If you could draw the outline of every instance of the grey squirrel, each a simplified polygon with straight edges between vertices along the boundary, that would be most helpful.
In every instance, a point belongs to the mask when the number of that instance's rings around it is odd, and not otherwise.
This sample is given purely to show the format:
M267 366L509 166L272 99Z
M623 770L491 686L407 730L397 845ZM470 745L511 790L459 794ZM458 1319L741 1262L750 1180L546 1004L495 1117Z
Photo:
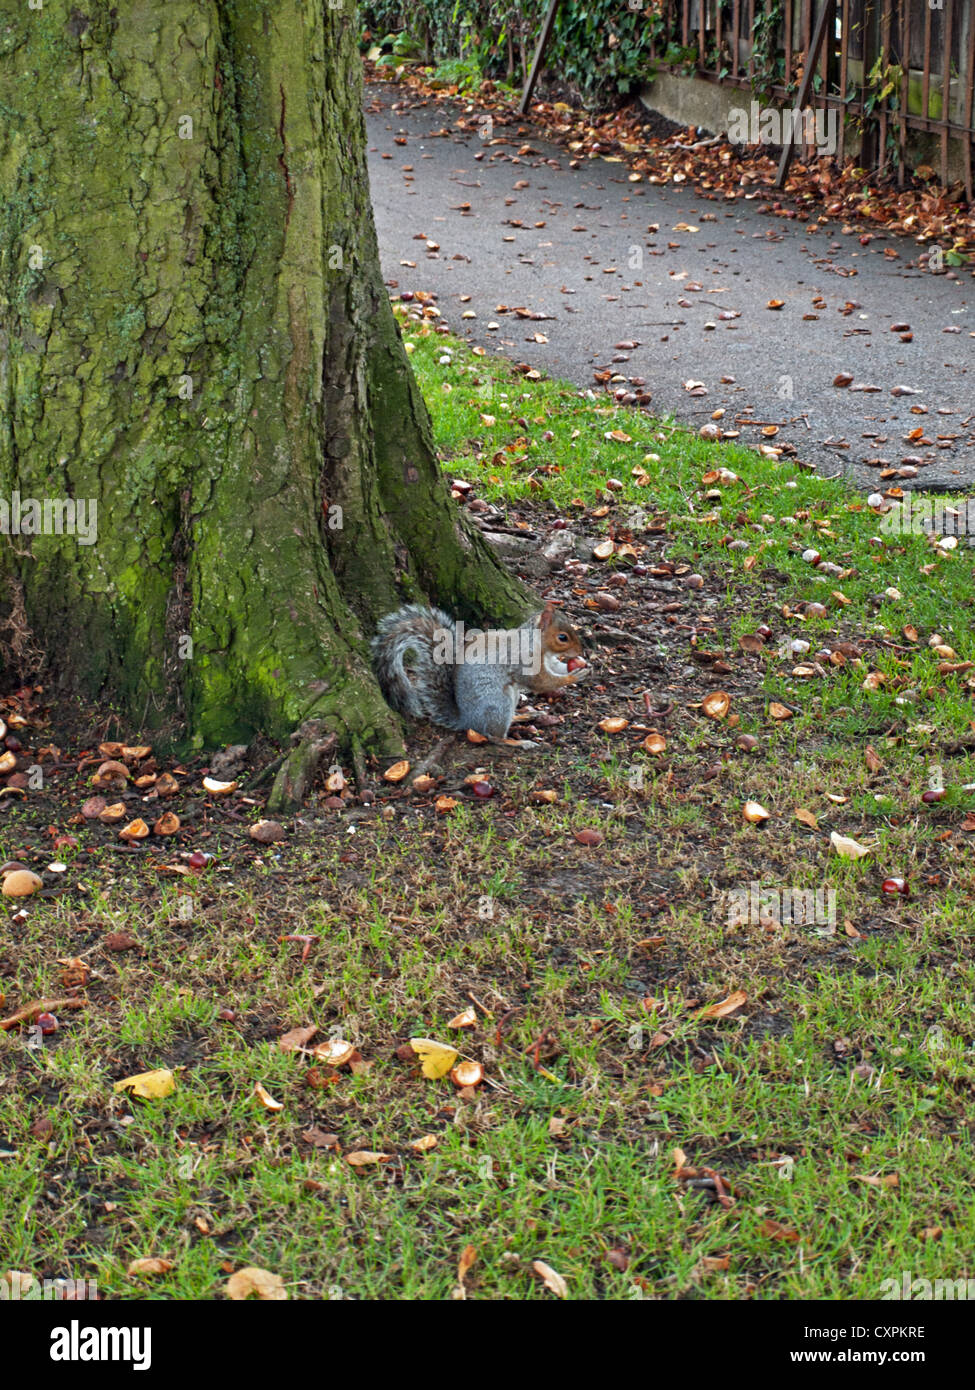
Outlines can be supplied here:
M467 631L440 609L410 604L382 618L371 644L376 673L387 702L398 711L458 731L471 729L493 741L506 738L522 691L549 692L577 682L588 673L580 634L550 602L538 616L515 629Z

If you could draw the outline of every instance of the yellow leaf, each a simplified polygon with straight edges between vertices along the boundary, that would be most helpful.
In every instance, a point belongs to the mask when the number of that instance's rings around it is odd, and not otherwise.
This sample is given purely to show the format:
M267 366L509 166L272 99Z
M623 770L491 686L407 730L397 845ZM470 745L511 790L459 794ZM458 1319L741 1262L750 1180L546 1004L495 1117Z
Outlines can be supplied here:
M117 1092L129 1090L133 1095L148 1099L163 1098L173 1093L175 1089L175 1076L169 1069L157 1069L128 1077L115 1083L112 1089Z
M287 1300L288 1294L281 1277L258 1267L245 1267L235 1272L226 1283L225 1290L229 1299L233 1301L243 1301L254 1297L262 1301L280 1301Z
M382 1151L356 1150L345 1155L346 1161L351 1165L356 1167L372 1165L389 1160L393 1156Z
M446 1075L457 1061L459 1054L454 1048L431 1039L419 1038L410 1038L410 1044L421 1060L421 1070L427 1078L436 1080Z
M795 813L796 817L804 824L813 830L818 829L818 820L814 813L804 808L796 808Z

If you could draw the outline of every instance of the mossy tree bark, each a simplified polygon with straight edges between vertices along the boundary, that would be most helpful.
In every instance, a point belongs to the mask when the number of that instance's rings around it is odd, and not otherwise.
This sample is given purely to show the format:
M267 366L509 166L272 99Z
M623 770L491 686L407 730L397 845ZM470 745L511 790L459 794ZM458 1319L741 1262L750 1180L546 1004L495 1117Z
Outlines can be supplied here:
M277 735L312 715L346 739L392 746L397 728L370 675L365 639L378 617L406 597L429 596L471 620L511 621L525 613L525 594L457 515L436 464L429 423L382 284L368 189L356 19L351 0L75 0L0 0L0 497L97 499L97 542L87 547L68 535L0 536L1 577L21 590L31 628L58 682L87 698L110 702L144 727L178 728L204 746L245 738L258 728Z

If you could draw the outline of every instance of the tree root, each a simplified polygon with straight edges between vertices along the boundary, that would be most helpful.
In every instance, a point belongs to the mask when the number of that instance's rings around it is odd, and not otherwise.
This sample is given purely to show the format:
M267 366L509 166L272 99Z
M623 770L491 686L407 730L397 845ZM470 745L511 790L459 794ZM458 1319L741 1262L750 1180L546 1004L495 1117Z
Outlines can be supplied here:
M322 758L336 746L337 738L336 733L327 733L319 721L306 720L295 736L298 740L296 747L288 754L277 773L267 804L268 811L274 814L288 813L300 808L318 770Z

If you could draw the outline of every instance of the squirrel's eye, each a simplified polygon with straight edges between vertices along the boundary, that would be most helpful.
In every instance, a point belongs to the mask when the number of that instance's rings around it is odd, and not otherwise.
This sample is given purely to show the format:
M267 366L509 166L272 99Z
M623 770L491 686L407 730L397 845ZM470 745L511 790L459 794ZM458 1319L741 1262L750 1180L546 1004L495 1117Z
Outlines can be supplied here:
M558 642L564 643L568 641L568 635L561 631L558 635Z

